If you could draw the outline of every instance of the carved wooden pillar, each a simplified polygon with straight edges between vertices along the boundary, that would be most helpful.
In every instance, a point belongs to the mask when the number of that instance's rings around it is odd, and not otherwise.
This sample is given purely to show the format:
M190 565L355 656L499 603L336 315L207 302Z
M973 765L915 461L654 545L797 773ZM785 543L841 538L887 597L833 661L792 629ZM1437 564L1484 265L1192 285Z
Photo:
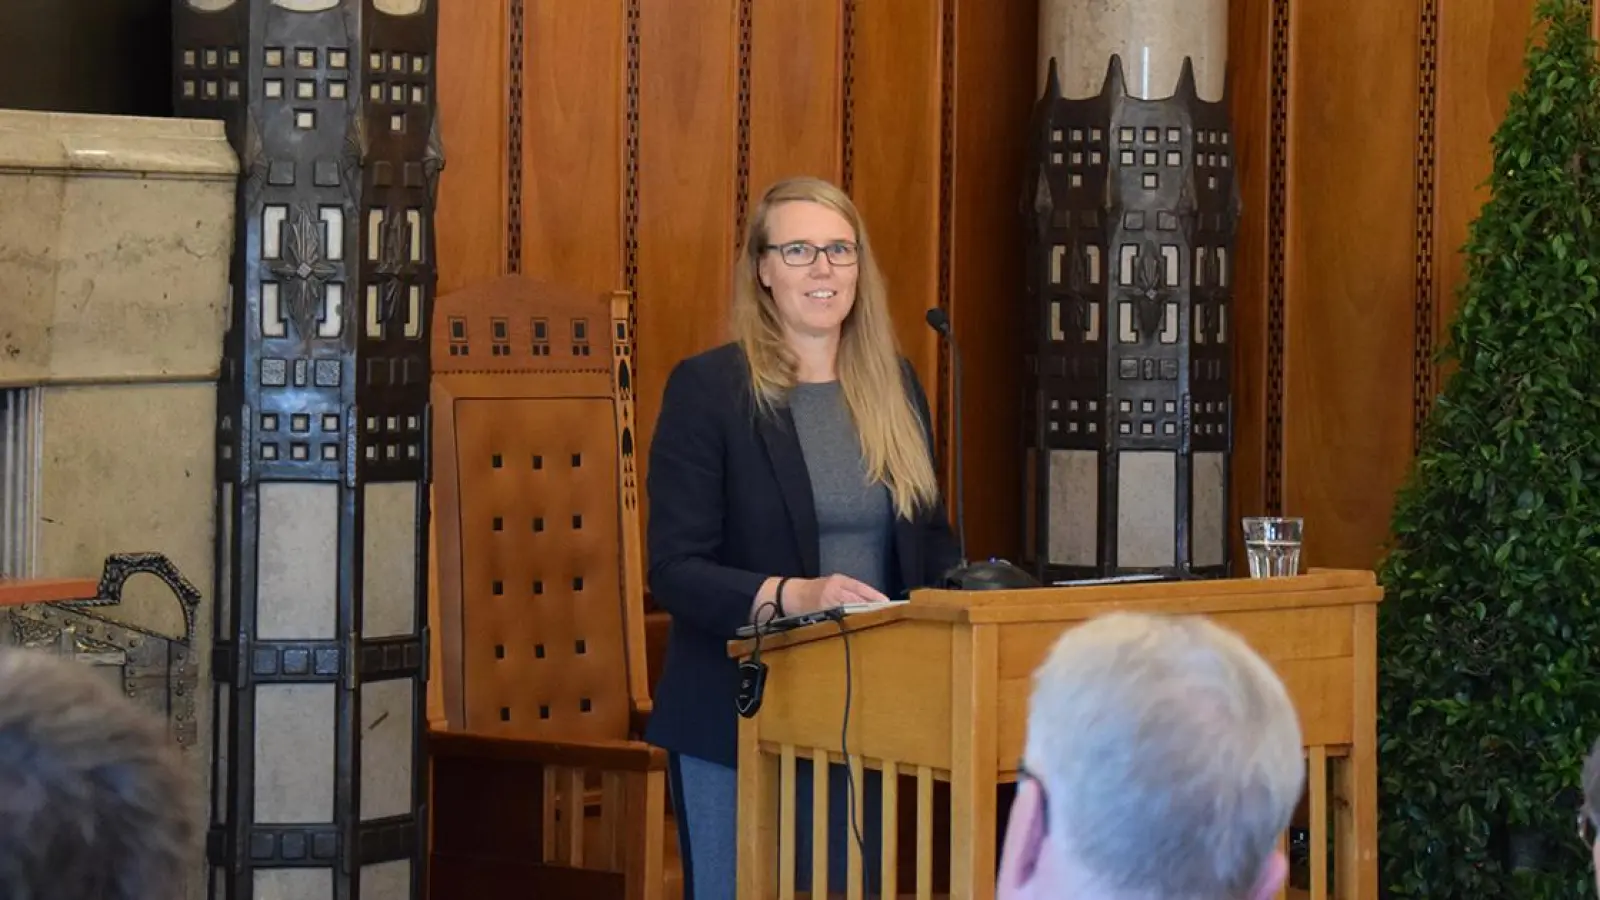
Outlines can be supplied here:
M1026 548L1036 575L1053 580L1135 572L1218 575L1228 572L1232 534L1229 509L1231 264L1238 205L1226 89L1227 0L1041 0L1039 53L1042 95L1036 105L1023 211L1029 222L1025 515Z
M209 852L214 899L369 900L422 896L426 842L425 732L428 349L427 321L435 284L433 209L442 156L435 105L436 4L418 0L175 0L174 91L181 116L223 118L241 162L230 326L225 341L218 421L219 582L216 589L216 765Z

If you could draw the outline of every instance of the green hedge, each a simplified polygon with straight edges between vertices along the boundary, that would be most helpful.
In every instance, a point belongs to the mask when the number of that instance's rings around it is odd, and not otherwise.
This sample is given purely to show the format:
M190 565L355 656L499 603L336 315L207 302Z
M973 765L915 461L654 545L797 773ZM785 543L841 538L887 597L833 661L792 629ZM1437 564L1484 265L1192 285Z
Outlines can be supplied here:
M1467 274L1446 354L1454 366L1423 436L1410 479L1396 501L1389 552L1379 569L1387 595L1379 619L1380 855L1385 896L1451 900L1578 898L1594 895L1588 854L1575 837L1576 790L1583 756L1600 731L1600 355L1600 86L1590 34L1591 6L1579 0L1542 0L1526 56L1526 77L1494 138L1491 193L1466 243Z

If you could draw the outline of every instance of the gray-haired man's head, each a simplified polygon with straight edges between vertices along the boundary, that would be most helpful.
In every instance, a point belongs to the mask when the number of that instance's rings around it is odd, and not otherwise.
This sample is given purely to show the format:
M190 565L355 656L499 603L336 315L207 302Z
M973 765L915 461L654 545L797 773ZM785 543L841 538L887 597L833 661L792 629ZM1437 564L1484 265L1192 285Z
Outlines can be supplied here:
M1600 893L1600 845L1597 841L1597 836L1600 832L1600 739L1597 739L1583 765L1582 774L1583 805L1579 812L1577 824L1579 836L1588 844L1595 873L1597 893Z
M1022 779L1007 834L1000 884L1002 898L1065 896L1119 900L1244 900L1273 896L1286 876L1287 862L1277 847L1305 785L1302 741L1296 713L1278 676L1239 637L1202 618L1112 613L1067 630L1035 674Z
M0 896L13 900L168 900L181 896L185 869L199 860L192 784L185 778L159 719L134 705L88 667L72 661L21 650L0 650Z

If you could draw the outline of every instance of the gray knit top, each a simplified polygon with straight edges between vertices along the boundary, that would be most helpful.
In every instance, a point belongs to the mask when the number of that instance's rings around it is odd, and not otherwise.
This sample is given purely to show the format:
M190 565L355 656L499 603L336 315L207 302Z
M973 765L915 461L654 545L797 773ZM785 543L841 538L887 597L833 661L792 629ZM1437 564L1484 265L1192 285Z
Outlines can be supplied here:
M839 382L797 384L790 393L789 403L811 481L819 534L821 575L845 574L887 593L889 589L894 513L888 489L880 483L869 483L860 441Z

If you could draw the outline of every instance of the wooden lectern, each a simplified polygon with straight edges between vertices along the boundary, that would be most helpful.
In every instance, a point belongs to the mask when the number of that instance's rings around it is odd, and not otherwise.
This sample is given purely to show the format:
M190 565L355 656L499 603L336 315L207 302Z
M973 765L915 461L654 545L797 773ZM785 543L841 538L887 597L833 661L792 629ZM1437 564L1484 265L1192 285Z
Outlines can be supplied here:
M950 797L948 875L950 897L990 900L995 889L998 784L1014 782L1024 743L1032 674L1064 628L1114 609L1169 614L1200 614L1237 633L1266 658L1284 681L1300 717L1308 764L1309 887L1289 896L1373 900L1377 899L1375 698L1376 606L1383 594L1369 571L1315 571L1297 577L1120 584L987 592L919 591L907 603L762 638L761 655L769 667L762 708L755 717L741 720L739 755L739 896L744 900L795 896L794 847L793 818L796 760L813 759L814 885L826 884L827 762L845 762L843 736L853 777L856 811L863 810L864 769L883 771L883 896L933 897L936 859L933 808L936 782L947 782ZM854 840L849 842L850 899L861 899L861 854ZM915 822L902 829L899 815L901 786L915 794ZM744 659L754 650L754 640L730 643L730 653ZM1328 863L1330 818L1334 839L1332 872Z

